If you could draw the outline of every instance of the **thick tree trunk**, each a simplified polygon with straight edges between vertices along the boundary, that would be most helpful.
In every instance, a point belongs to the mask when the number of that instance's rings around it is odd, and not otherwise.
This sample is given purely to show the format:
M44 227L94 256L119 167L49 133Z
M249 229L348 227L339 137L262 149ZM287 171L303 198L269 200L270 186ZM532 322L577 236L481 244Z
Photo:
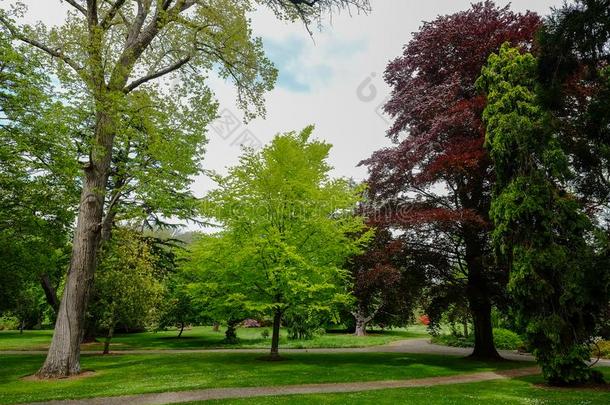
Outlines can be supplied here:
M465 238L465 246L466 250L465 259L468 269L467 297L468 297L470 310L473 318L475 342L472 358L495 360L501 358L494 346L491 316L492 303L489 294L489 284L485 274L483 262L483 255L481 247L483 242L476 236L469 236ZM477 235L473 230L472 235Z
M106 187L111 160L111 156L114 133L111 117L107 113L98 112L96 119L95 142L92 148L89 165L85 169L77 222L73 242L71 260L63 295L60 305L52 341L44 364L37 375L44 378L60 378L80 373L80 344L82 339L85 313L90 290L93 280L100 237Z
M114 326L111 326L108 331L106 338L104 342L104 346L103 353L105 355L110 353L109 349L111 340L113 337L114 330Z
M51 282L49 277L47 273L40 275L40 282L44 292L47 302L52 308L56 316L59 309L60 304L56 294L56 291Z
M361 337L366 336L366 324L362 318L358 318L357 317L356 322L355 336Z
M486 303L485 300L475 300L474 307L471 303L471 309L473 317L475 342L474 350L471 357L481 359L499 359L500 357L495 347L493 336L493 331L491 319L491 305L488 300Z
M236 328L239 323L239 321L237 320L233 320L229 319L227 323L227 329L225 333L225 340L224 338L225 343L230 344L237 344L238 342L238 338L236 332Z
M279 338L281 322L282 314L281 310L275 310L274 316L272 336L272 343L271 347L270 356L269 356L271 360L276 360L280 359L279 352Z
M366 328L369 322L372 320L373 316L366 316L363 311L359 309L358 311L352 312L356 322L355 331L354 335L360 337L366 336Z

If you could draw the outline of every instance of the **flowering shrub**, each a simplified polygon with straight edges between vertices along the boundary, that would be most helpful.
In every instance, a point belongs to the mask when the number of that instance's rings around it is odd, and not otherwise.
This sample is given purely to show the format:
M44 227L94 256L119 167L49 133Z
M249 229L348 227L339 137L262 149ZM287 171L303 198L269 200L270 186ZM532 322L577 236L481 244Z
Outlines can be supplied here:
M243 321L242 325L246 328L257 328L261 326L259 322L257 320L253 319L247 319Z
M421 315L419 318L420 323L426 326L428 326L430 324L430 320L428 315L424 314L425 315Z

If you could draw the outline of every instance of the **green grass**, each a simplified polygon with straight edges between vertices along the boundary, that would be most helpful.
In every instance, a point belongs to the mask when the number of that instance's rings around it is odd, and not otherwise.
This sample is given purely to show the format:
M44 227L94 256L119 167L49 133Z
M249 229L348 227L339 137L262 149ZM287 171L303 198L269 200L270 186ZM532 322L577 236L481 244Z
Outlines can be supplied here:
M358 353L326 354L296 353L286 354L286 361L270 362L259 360L260 354L248 353L200 353L194 354L182 354L112 355L108 356L88 355L82 357L82 369L96 371L95 376L79 379L44 381L25 381L20 378L34 373L41 364L44 357L40 355L0 355L0 404L119 395L223 387L265 386L330 382L345 382L416 378L452 375L473 372L513 368L532 364L511 362L489 363L462 359L457 357L395 353Z
M542 383L542 379L538 377L527 377L516 379L420 388L393 389L342 394L293 395L288 396L266 397L218 401L208 401L204 404L245 404L252 405L263 404L267 405L300 404L395 404L399 403L413 405L479 404L508 405L520 404L527 405L561 404L580 405L605 405L610 403L610 391L595 389L558 389L534 385ZM610 368L603 369L607 379L610 379ZM204 403L194 401L191 405Z
M119 334L112 340L111 351L135 349L140 350L177 349L245 348L266 348L270 346L271 340L262 338L261 333L264 328L240 328L237 332L241 342L236 345L223 345L224 332L214 332L211 327L204 326L185 330L181 338L177 338L177 331L148 332L129 334ZM419 326L413 326L408 328L381 332L374 332L365 337L357 337L350 334L340 333L329 333L316 337L311 340L287 340L285 331L282 330L280 344L282 348L319 348L362 347L386 344L397 340L422 337L428 337L425 327ZM48 348L52 335L52 330L42 330L38 331L24 331L23 336L17 331L0 331L0 350L44 350ZM82 350L101 350L102 343L83 344Z

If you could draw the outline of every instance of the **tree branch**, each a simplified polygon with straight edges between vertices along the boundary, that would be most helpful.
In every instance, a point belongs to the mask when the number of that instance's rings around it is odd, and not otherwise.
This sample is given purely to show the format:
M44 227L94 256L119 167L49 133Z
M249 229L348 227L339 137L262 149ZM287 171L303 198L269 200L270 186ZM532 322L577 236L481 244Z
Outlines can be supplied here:
M78 64L69 57L62 53L60 49L53 49L46 45L32 38L27 37L21 32L9 21L0 15L0 21L9 31L14 38L19 40L43 51L51 56L59 59L70 66L79 76L83 77L82 71L82 67L78 66Z
M191 56L188 56L179 60L173 64L157 71L151 74L136 80L131 83L124 89L124 93L128 93L130 92L139 86L147 82L163 76L177 70L187 63L191 60Z
M111 7L106 14L102 19L101 26L104 30L108 29L112 23L112 21L124 4L125 4L126 0L116 0L111 6Z
M82 6L75 1L77 0L64 0L71 5L81 13L86 16L87 14L87 10Z

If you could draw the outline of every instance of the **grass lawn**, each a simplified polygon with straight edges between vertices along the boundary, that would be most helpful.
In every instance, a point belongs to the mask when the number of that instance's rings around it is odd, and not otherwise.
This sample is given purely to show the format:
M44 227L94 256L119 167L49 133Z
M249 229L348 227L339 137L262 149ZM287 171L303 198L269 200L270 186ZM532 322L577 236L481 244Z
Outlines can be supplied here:
M210 388L215 387L284 385L329 382L342 382L418 378L530 366L528 362L511 362L489 363L462 359L457 357L395 353L362 353L328 354L296 353L287 354L284 362L267 362L259 359L260 354L246 353L200 353L194 354L166 354L90 356L82 356L82 366L84 370L95 370L95 375L80 379L45 381L25 381L20 378L33 374L45 358L41 355L0 355L0 404L60 399L67 399Z
M343 394L294 395L287 396L265 397L234 400L212 401L190 404L245 404L252 405L263 404L267 405L294 404L395 404L401 403L411 405L482 404L507 405L520 404L527 405L560 404L605 405L610 403L610 391L595 389L558 389L534 385L542 383L541 377L526 377L516 379L420 388L394 389ZM610 368L602 369L608 381L610 379Z
M238 328L237 334L241 341L238 345L223 345L224 332L214 332L211 327L203 326L185 330L181 338L177 338L177 331L148 332L118 335L112 340L111 350L121 350L136 349L140 350L157 349L199 349L222 348L268 348L271 342L270 338L263 339L261 334L264 329L270 330L270 328ZM287 340L286 332L282 330L280 344L281 348L322 348L359 347L381 345L397 340L429 336L424 326L412 326L412 327L381 332L374 331L365 337L357 337L350 334L340 333L327 333L310 340ZM42 330L38 331L24 331L23 336L17 331L0 331L0 350L44 350L48 348L52 335L52 330ZM102 343L83 344L82 350L102 350Z

